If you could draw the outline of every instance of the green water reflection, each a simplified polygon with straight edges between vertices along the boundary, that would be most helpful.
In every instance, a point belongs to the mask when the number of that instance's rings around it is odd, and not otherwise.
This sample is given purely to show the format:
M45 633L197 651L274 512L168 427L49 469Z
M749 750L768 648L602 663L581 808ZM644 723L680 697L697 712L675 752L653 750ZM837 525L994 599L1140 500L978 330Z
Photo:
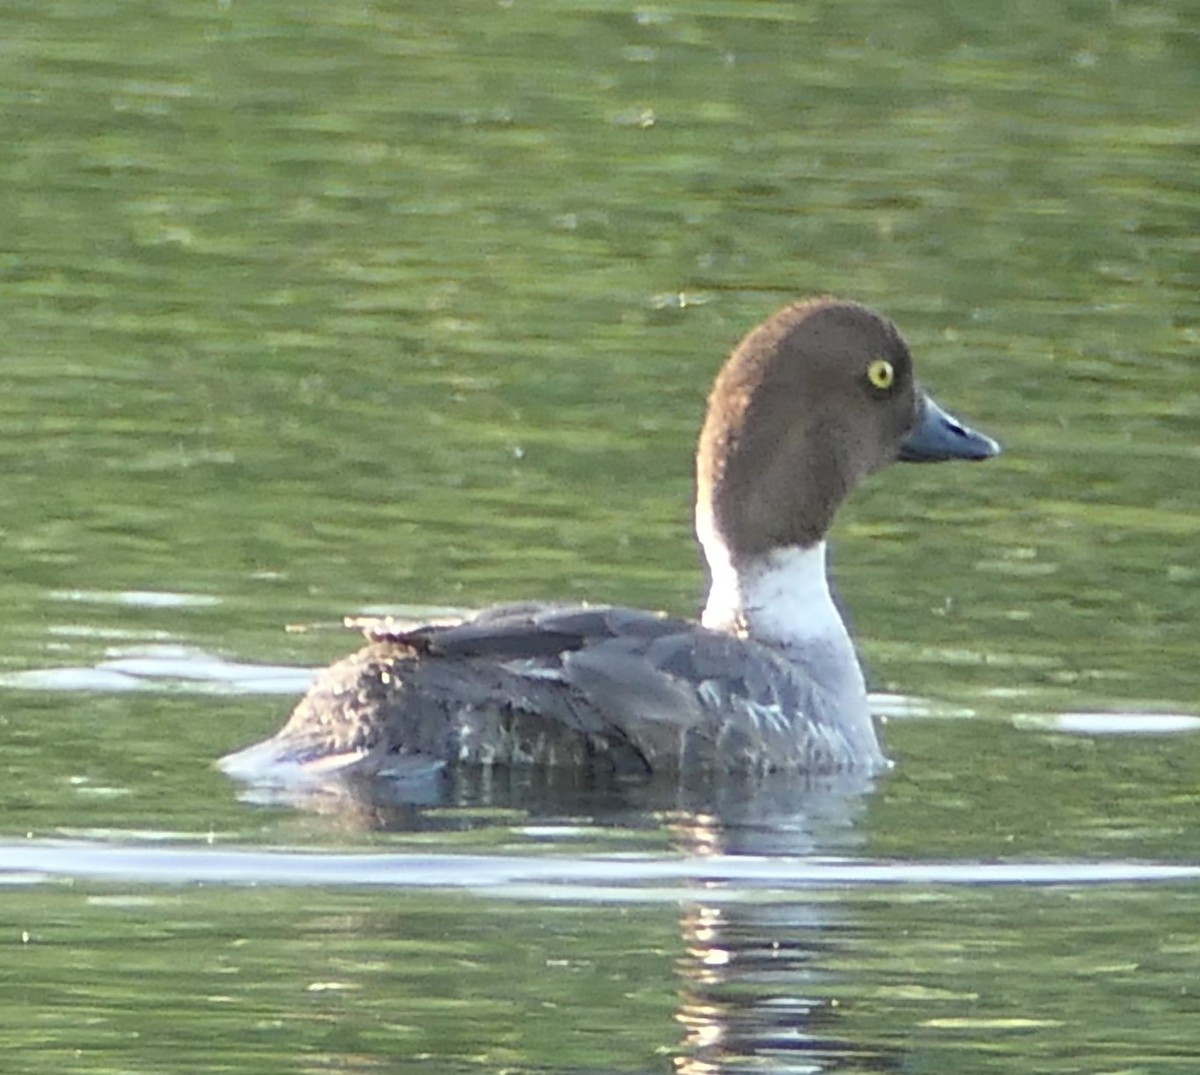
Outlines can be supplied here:
M886 735L903 768L869 804L862 839L879 855L1196 856L1191 744L1125 748L1008 729L1013 713L1065 709L1197 709L1197 493L1200 39L1189 3L589 3L126 4L56 0L0 8L0 526L0 670L93 665L118 650L181 643L239 660L318 665L352 644L338 630L282 631L379 604L462 606L535 595L695 610L702 584L690 531L690 453L709 380L728 348L756 321L796 294L835 290L896 318L938 398L1004 443L1006 455L984 468L903 468L874 481L845 510L835 534L839 582L877 686L969 707L980 722L895 724ZM22 1070L260 1070L264 1062L370 1068L389 1058L440 1068L652 1067L678 1051L680 921L668 914L592 908L515 915L502 905L372 895L134 891L128 908L64 887L8 899L2 1039ZM1089 893L1098 932L1078 929L1071 899L996 890L900 910L865 896L849 909L860 941L843 959L832 933L811 980L798 956L780 987L853 1006L837 1024L877 1067L898 1051L915 1070L1068 1070L1092 1027L1106 1027L1097 1070L1174 1071L1193 1034L1194 890ZM239 802L208 761L276 727L287 698L3 691L4 783L0 827L7 834L161 835L314 844L403 840ZM203 598L173 605L117 598L128 590ZM516 828L438 839L519 844ZM645 832L624 835L632 848L661 848Z
M20 932L5 943L0 1030L13 1071L364 1070L615 1071L680 1070L998 1071L1176 1070L1194 1056L1196 1004L1186 987L1196 954L1195 897L1180 889L1113 888L918 890L815 894L801 901L746 906L693 903L675 907L586 906L503 901L485 904L466 896L333 891L187 889L146 894L113 887L60 888L9 897Z

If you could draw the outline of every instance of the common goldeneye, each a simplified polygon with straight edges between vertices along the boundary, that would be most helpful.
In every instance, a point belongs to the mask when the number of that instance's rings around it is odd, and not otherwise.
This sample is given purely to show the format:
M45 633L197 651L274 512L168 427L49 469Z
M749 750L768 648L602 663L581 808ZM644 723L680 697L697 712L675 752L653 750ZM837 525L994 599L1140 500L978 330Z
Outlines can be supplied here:
M572 766L613 773L797 770L806 772L873 771L884 765L853 643L829 592L824 542L838 506L856 484L893 461L983 460L997 455L999 445L946 414L916 383L908 348L892 322L858 304L824 297L787 306L747 334L716 377L698 446L695 524L712 580L700 623L629 608L525 604L489 609L450 623L408 625L386 619L360 622L368 645L321 672L284 727L270 739L221 759L228 773L255 780L290 773L398 774L447 763Z

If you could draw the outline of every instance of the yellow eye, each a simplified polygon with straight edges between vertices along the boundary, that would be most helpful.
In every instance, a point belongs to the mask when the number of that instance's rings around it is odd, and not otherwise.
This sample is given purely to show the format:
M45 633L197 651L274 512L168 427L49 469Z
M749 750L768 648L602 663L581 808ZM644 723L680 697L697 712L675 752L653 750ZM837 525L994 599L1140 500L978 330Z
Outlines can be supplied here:
M891 363L885 359L880 358L872 361L867 370L867 377L873 387L880 390L887 390L891 388L895 379L895 371Z

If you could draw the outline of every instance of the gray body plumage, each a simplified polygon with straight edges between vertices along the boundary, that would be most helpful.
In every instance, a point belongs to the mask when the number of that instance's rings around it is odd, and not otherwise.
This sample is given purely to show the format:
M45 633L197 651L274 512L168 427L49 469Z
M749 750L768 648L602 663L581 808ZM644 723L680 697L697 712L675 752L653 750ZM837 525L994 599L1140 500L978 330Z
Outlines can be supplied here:
M760 772L787 767L815 772L877 766L883 758L854 739L852 730L869 716L842 713L807 671L771 648L680 620L628 608L519 605L486 610L457 624L399 625L386 620L363 624L369 644L323 671L272 744L279 761L300 765L335 754L355 768L379 772L424 761L511 765L567 765L620 774L709 770Z

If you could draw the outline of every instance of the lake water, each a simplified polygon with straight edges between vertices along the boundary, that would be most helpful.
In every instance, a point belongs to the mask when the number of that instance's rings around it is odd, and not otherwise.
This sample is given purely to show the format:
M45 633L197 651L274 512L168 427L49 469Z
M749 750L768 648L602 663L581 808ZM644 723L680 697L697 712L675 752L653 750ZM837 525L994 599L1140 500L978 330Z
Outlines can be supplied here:
M137 4L59 0L0 8L0 556L0 743L0 1044L8 1072L508 1071L1175 1073L1200 1064L1200 482L1200 179L1200 22L1184 0L1065 4L561 3ZM355 645L338 621L362 611L457 608L527 597L613 601L694 613L703 583L690 530L690 456L710 377L742 332L792 297L828 290L886 311L907 333L923 378L943 403L1006 447L985 467L894 468L859 492L838 519L834 570L869 669L894 770L880 779L698 787L585 787L546 774L462 774L418 803L364 789L292 799L233 784L211 762L275 729L315 668Z

